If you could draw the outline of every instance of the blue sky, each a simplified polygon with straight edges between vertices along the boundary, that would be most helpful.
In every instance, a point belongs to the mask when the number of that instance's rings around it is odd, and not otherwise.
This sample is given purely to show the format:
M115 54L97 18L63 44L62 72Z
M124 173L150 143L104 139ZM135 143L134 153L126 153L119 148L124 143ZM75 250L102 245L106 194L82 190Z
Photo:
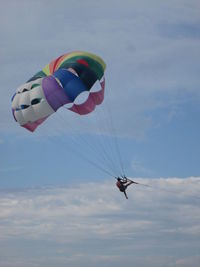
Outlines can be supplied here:
M144 1L125 1L104 0L99 2L90 0L44 1L1 1L0 20L1 47L0 52L1 63L0 113L0 208L2 219L0 231L4 244L4 250L0 255L3 260L0 266L67 266L122 266L125 261L127 266L168 266L172 267L199 266L199 241L200 233L198 219L199 213L198 202L199 168L200 132L199 119L200 109L199 105L200 35L199 2L194 0ZM17 88L53 59L62 54L74 50L81 50L95 53L103 58L107 64L105 101L92 116L81 119L64 109L53 115L33 135L21 127L13 120L11 112L11 98ZM86 157L117 175L121 170L119 156L113 136L113 132L117 138L124 169L127 175L147 184L154 183L156 189L129 189L130 200L124 203L122 197L113 186L114 179L82 158ZM99 134L98 122L93 126L94 121L99 122L104 132L108 130L109 137L103 139ZM110 117L113 121L115 132L110 127ZM108 156L106 155L102 144L106 145ZM110 157L115 160L113 168ZM63 233L55 231L61 227ZM162 187L169 189L168 194ZM189 241L191 249L186 245ZM94 257L88 251L92 250Z

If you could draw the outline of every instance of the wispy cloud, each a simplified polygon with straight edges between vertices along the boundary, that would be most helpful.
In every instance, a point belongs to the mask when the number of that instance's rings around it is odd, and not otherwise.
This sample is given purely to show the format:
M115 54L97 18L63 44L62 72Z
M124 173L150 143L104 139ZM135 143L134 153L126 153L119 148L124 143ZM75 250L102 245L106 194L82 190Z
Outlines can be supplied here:
M0 228L1 242L7 244L19 242L24 249L24 253L20 258L16 255L13 260L24 262L24 266L27 261L26 253L30 254L29 248L25 249L27 242L33 246L34 242L46 257L45 261L40 256L33 265L51 266L51 261L62 266L69 264L73 266L87 266L87 264L95 266L108 266L112 264L119 266L132 263L141 266L146 266L147 262L142 255L147 255L149 267L165 266L168 257L168 266L186 266L186 262L192 262L192 266L197 267L197 261L198 255L194 253L199 245L200 231L199 222L200 218L199 201L200 203L199 192L200 178L190 178L186 179L171 178L167 179L137 179L141 183L147 186L133 186L128 189L129 200L127 201L124 197L110 182L81 184L77 187L50 188L32 189L14 192L0 193ZM12 258L7 260L8 267L13 265ZM11 253L15 252L17 248L10 246ZM7 256L9 252L4 250L3 254ZM187 250L187 256L182 252ZM6 257L1 255L3 260ZM54 253L50 252L53 248ZM45 246L41 245L45 242Z
M143 163L138 159L133 159L131 165L132 169L137 177L137 175L139 175L146 176L144 175L148 176L152 176L155 175L154 171L145 167Z
M5 168L7 167L1 168L0 166L0 172L4 173L7 172L13 172L22 170L24 168L21 166L8 166L10 167Z

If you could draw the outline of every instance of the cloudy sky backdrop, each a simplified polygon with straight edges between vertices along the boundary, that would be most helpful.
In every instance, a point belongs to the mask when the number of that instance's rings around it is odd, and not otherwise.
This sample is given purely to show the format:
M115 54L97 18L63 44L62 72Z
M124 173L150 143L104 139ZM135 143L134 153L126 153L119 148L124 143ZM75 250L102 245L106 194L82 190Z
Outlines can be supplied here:
M200 242L199 175L200 127L199 123L200 105L199 77L200 67L200 32L199 1L191 0L148 1L110 0L95 1L89 0L28 1L0 0L0 56L1 60L0 71L0 210L0 267L46 266L99 267L115 266L158 267L200 267ZM66 110L61 110L46 122L33 135L21 127L12 119L11 108L11 98L17 88L53 59L62 54L74 50L83 50L95 53L103 58L107 65L106 74L106 93L105 102L93 115L81 120ZM121 173L122 166L127 175L151 187L143 186L133 187L128 190L129 199L127 202L114 186L114 180L104 171L108 169L115 174ZM103 132L108 130L108 134L100 140L98 122ZM113 136L117 136L121 160ZM111 129L108 117L112 120L115 130ZM106 147L109 155L105 154L102 141ZM98 123L93 127L93 119Z

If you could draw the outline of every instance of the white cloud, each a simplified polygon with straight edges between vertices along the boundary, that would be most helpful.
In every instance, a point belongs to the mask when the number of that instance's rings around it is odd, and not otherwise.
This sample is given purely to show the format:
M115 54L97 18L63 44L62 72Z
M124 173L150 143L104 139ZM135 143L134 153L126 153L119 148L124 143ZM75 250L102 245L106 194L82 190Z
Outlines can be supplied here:
M37 258L37 264L47 266L51 260L55 263L70 264L74 266L80 266L81 261L85 267L88 262L96 266L112 263L122 267L122 262L129 263L136 263L140 266L146 266L143 254L147 254L151 259L148 266L164 266L166 258L172 256L171 262L168 266L179 266L187 250L187 256L184 261L191 260L195 247L199 245L200 231L199 224L200 218L199 201L200 201L198 188L200 183L200 178L180 179L176 178L162 179L136 179L144 185L133 186L128 189L129 201L125 199L123 195L114 188L112 182L82 184L76 187L50 188L33 189L15 192L1 192L0 199L0 231L1 241L7 244L19 242L23 248L27 242L37 243L38 248L42 250L44 254L48 254L51 246L60 253L55 252L48 255L48 259L42 263L42 258ZM47 247L41 247L45 239ZM11 258L7 265L13 266ZM195 259L193 267L198 267ZM12 247L13 254L17 248ZM94 260L94 254L99 261ZM174 255L173 250L179 253ZM27 258L23 255L25 263ZM123 257L124 252L127 258Z

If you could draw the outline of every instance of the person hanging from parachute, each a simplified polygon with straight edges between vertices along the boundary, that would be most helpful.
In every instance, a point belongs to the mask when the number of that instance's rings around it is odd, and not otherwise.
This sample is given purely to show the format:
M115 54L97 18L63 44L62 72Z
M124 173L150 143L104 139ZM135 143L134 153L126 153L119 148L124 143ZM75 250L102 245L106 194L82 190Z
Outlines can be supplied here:
M134 184L138 184L138 183L133 181L129 179L124 175L122 177L118 177L116 178L117 180L116 185L120 191L121 192L123 192L127 200L128 198L126 191L126 190L128 187L129 186L134 183Z

